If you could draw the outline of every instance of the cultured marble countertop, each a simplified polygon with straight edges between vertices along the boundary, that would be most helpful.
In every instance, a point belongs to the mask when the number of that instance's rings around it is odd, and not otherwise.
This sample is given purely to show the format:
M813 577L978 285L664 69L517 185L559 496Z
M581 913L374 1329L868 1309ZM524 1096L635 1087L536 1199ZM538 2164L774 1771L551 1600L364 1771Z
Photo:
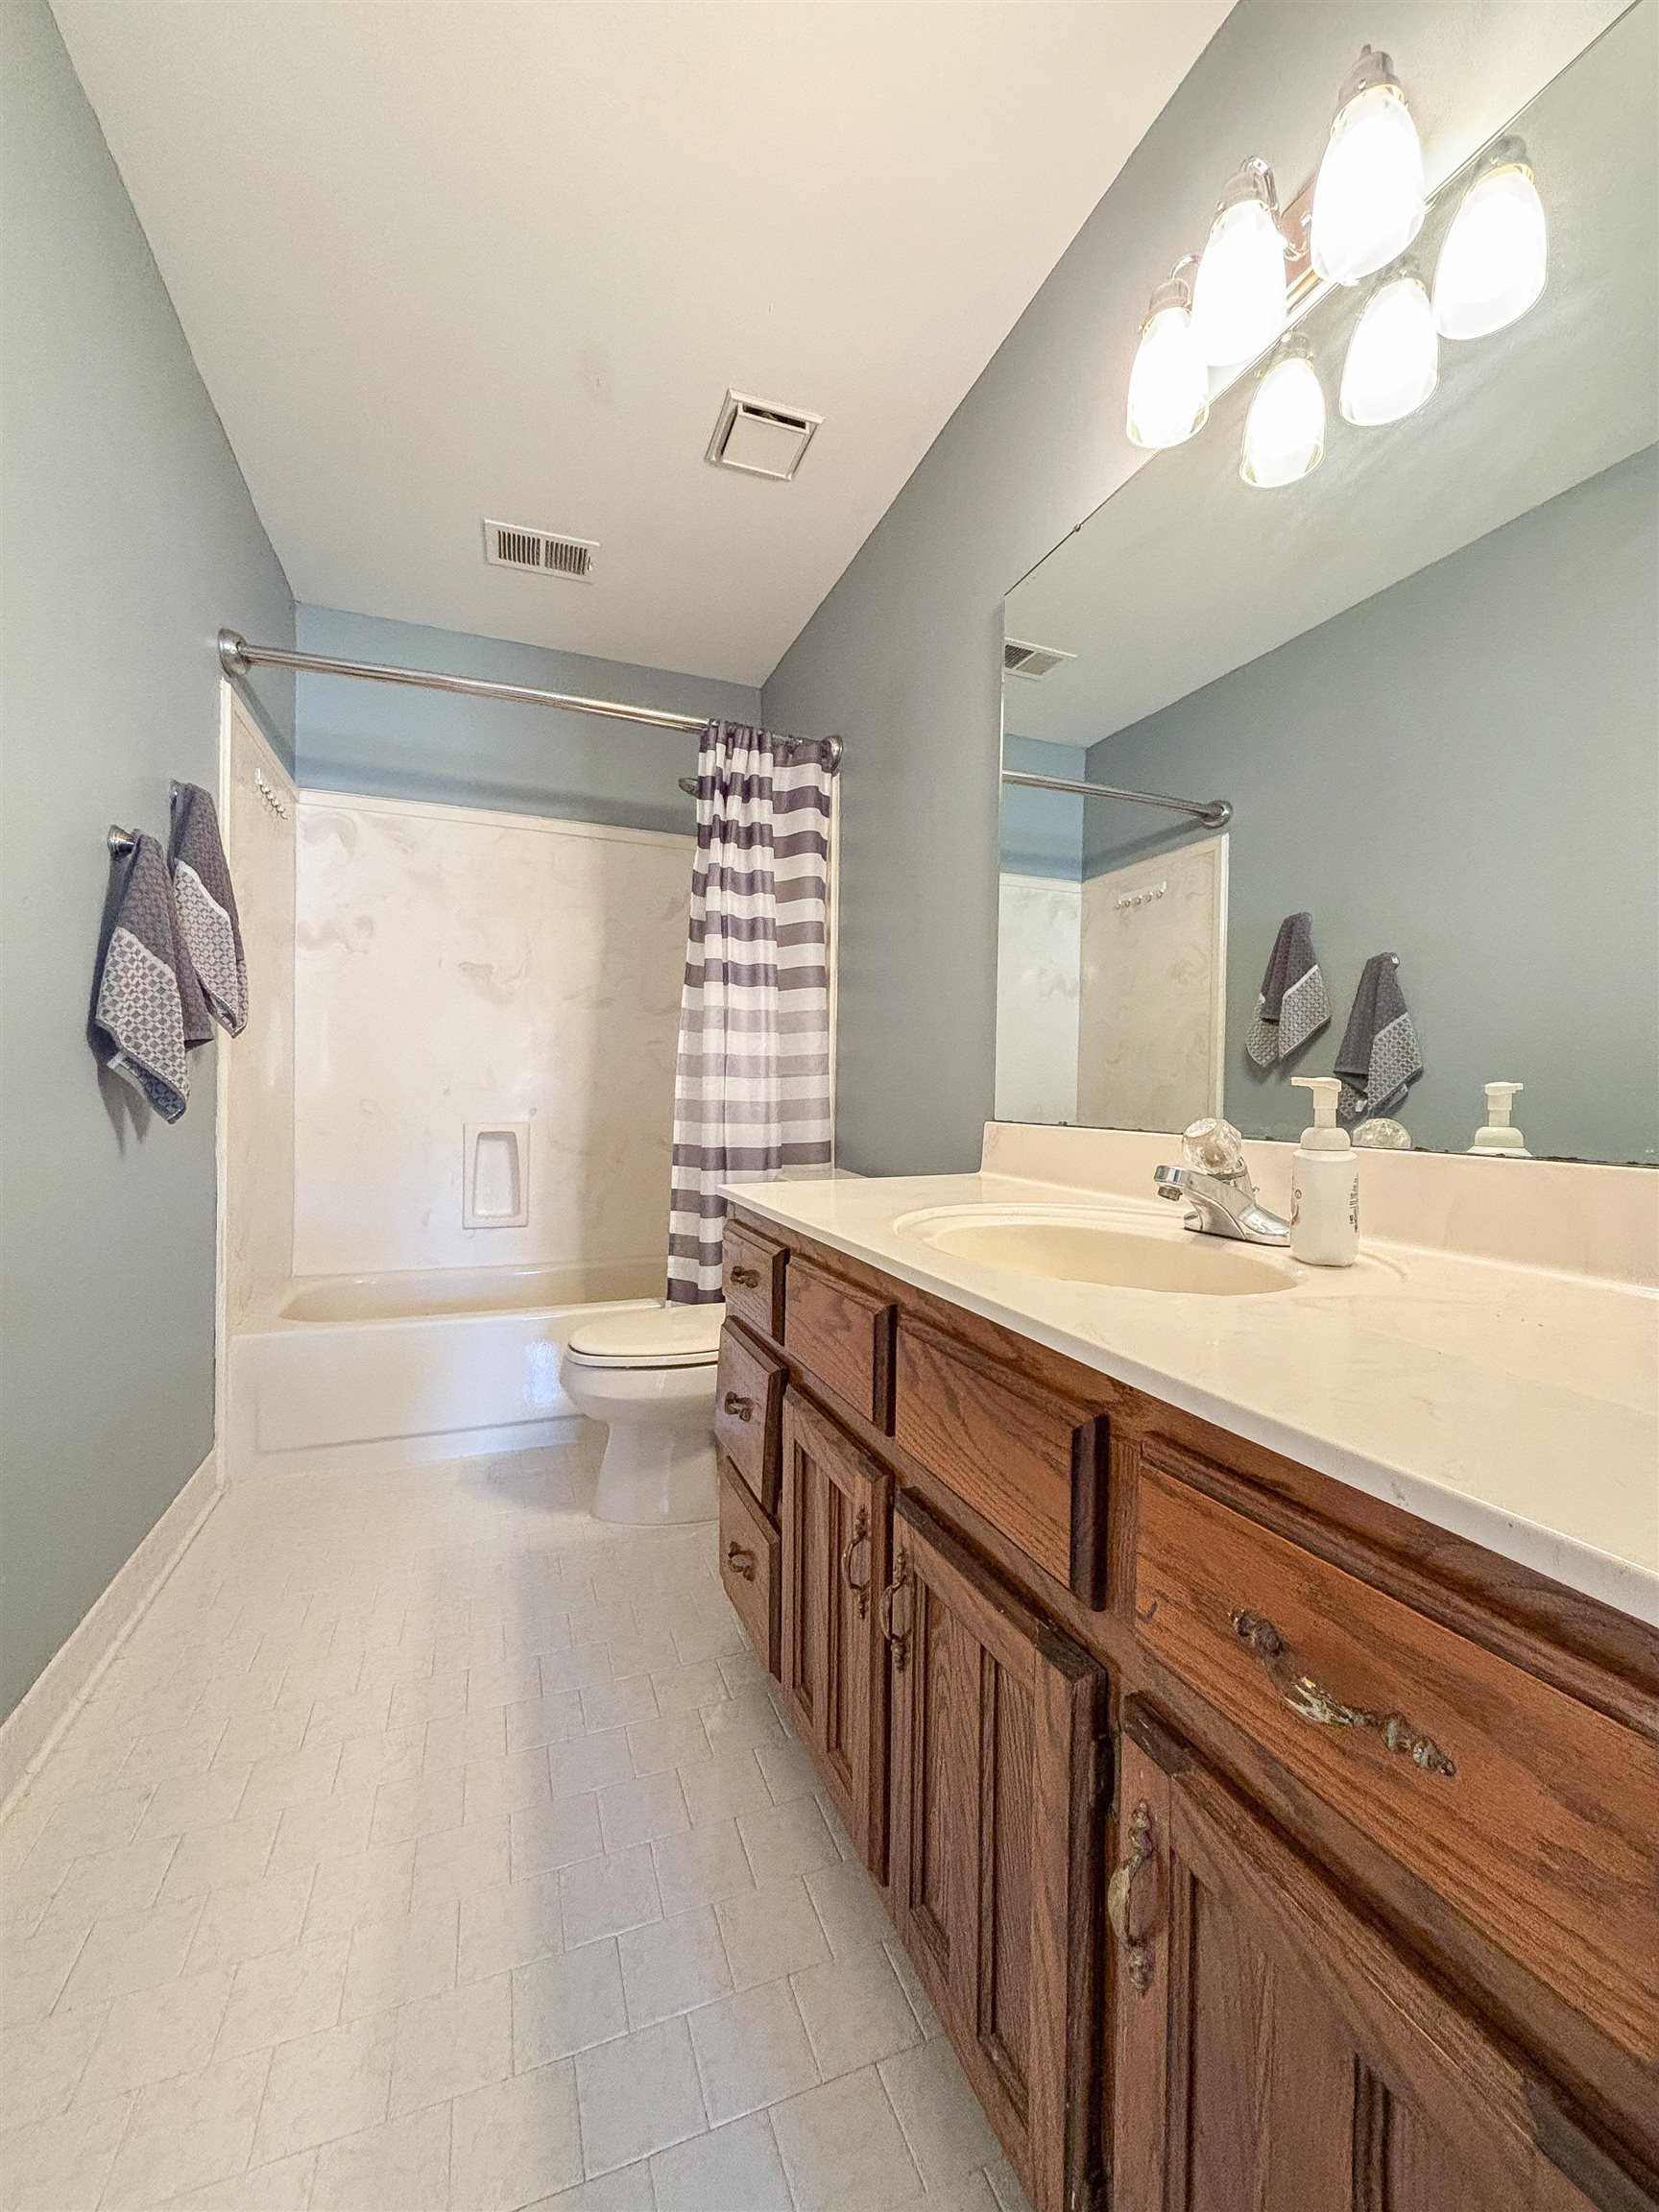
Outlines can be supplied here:
M1158 1238L1190 1238L1175 1207L994 1175L791 1181L732 1188L733 1202L1233 1432L1282 1454L1659 1627L1659 1295L1594 1278L1367 1239L1352 1269L1305 1268L1279 1255L1297 1279L1287 1291L1247 1296L1203 1295L1055 1280L933 1249L906 1216L946 1207L1076 1207Z

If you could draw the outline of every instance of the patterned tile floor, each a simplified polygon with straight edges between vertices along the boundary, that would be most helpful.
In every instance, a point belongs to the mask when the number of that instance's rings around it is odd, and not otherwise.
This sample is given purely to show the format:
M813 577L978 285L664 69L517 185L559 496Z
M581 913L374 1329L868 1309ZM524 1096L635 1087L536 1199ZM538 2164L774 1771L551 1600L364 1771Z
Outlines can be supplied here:
M11 2212L116 2212L163 2204L199 2212L1023 2212L1023 2200L895 1941L876 1891L815 1788L718 1585L712 1529L618 1532L587 1516L600 1433L587 1429L547 1452L363 1478L254 1480L231 1489L0 1833L0 2203Z

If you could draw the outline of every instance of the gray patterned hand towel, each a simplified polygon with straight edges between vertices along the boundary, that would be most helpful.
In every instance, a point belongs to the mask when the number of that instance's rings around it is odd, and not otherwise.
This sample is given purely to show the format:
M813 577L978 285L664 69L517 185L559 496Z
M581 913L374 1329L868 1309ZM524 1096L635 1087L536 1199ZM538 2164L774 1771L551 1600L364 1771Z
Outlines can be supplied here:
M100 1061L134 1088L168 1123L178 1120L185 1111L189 1093L187 1050L211 1036L211 1022L183 943L165 858L156 839L144 833L131 853L113 859L98 950L88 1034Z
M174 786L168 856L183 940L211 1014L232 1037L242 1032L248 1018L247 976L235 898L224 854L213 799L203 787L181 782Z
M1337 1108L1341 1117L1390 1116L1404 1099L1408 1086L1424 1070L1418 1042L1399 983L1397 956L1384 952L1370 957L1364 966L1334 1069L1343 1082Z
M1266 1068L1293 1053L1329 1021L1331 1012L1327 989L1313 951L1310 912L1288 915L1278 929L1245 1046L1255 1064Z

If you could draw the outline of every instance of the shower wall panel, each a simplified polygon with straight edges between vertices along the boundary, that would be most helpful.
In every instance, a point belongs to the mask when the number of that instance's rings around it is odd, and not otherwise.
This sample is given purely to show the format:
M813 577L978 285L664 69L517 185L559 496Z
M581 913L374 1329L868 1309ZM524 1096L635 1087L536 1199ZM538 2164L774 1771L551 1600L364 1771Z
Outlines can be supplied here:
M302 1275L461 1266L594 1264L664 1257L675 1048L691 868L691 840L679 835L384 799L314 794L301 800L297 909L295 1273ZM464 1227L466 1129L528 1122L526 1225Z

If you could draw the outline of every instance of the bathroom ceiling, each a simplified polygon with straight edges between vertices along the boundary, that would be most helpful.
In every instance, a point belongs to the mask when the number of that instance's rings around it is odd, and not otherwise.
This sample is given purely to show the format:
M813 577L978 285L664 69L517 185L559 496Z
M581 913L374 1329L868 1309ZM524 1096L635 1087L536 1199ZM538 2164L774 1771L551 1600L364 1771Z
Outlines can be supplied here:
M867 4L807 0L422 0L56 1L56 12L266 526L300 599L755 684L766 677L888 505L1225 14L1229 0ZM710 468L703 457L728 387L825 417L792 485ZM599 541L592 583L552 582L484 564L483 517Z

